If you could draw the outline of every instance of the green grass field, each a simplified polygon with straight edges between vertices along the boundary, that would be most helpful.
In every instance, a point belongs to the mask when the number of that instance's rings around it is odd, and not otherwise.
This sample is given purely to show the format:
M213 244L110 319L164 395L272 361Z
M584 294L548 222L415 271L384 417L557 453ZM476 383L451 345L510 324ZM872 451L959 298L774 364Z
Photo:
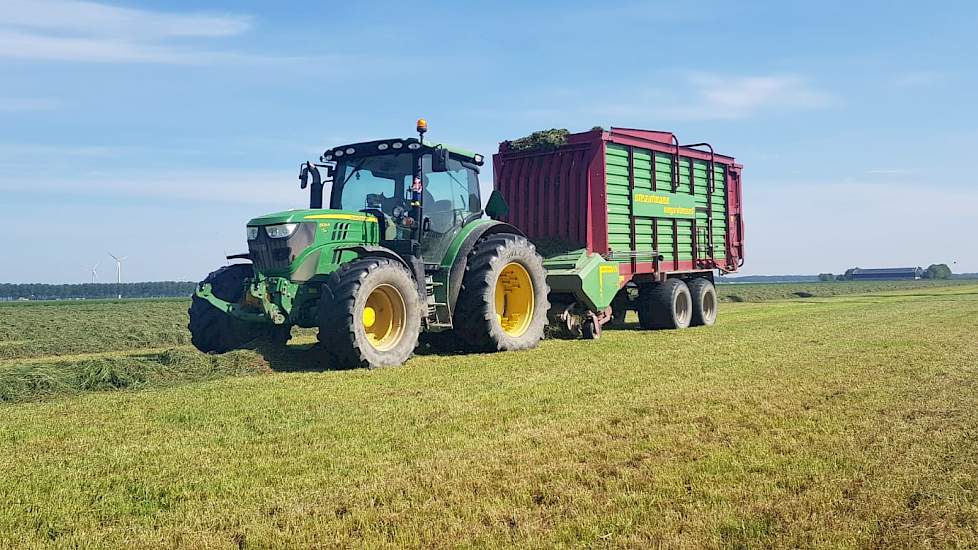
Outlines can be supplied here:
M978 284L976 280L917 280L895 281L861 281L786 283L725 283L721 277L717 289L720 300L731 302L751 302L794 299L801 298L824 297L906 290L921 290L962 285L966 286Z
M976 547L978 537L978 284L901 288L870 294L724 305L717 327L679 331L608 330L600 342L547 340L530 352L488 355L414 357L404 368L364 371L316 371L310 331L299 333L289 350L266 357L252 350L208 358L187 348L184 301L0 305L0 493L0 545L87 547L521 546L674 547Z

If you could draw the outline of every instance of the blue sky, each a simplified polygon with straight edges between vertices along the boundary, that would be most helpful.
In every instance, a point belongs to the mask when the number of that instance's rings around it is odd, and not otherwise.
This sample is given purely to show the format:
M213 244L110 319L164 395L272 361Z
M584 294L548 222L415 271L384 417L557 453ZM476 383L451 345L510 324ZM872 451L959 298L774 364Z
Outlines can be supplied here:
M126 256L126 280L199 279L223 262L223 255L244 250L244 221L258 214L306 204L295 178L298 162L315 158L326 147L359 140L410 135L417 116L429 118L432 138L490 154L501 140L556 126L576 130L615 125L676 131L683 142L709 141L744 164L748 274L839 272L850 266L919 265L955 261L954 271L978 271L978 189L971 163L978 148L978 41L978 4L946 1L938 10L915 2L728 2L666 3L493 2L242 2L0 0L0 214L5 223L0 282L84 282L97 261L103 282L113 275L107 250Z

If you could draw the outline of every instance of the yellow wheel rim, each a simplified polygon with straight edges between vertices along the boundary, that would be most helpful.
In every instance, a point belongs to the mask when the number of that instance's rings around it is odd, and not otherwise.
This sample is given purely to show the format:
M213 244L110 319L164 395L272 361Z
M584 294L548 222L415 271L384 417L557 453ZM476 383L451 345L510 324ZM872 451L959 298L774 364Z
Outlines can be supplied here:
M405 324L405 313L406 309L403 297L397 289L390 285L385 284L374 288L368 296L362 312L362 320L368 341L374 348L380 351L385 351L395 347L403 335Z
M518 337L525 333L528 328L533 316L535 298L533 284L528 271L519 263L511 262L502 269L496 283L495 290L495 306L497 317L504 332L509 336Z

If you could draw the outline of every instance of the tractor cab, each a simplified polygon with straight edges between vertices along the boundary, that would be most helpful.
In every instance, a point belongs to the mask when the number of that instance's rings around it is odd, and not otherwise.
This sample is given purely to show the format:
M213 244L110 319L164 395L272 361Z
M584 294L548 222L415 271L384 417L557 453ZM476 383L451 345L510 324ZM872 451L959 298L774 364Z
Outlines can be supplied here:
M482 202L479 183L479 172L483 162L482 155L441 144L423 143L423 121L419 121L419 138L381 140L340 146L328 150L320 157L320 163L303 163L300 172L301 187L307 187L311 179L310 204L311 209L327 207L332 210L357 211L374 216L379 224L381 244L399 252L423 256L426 262L438 263L452 239L462 227L482 215Z

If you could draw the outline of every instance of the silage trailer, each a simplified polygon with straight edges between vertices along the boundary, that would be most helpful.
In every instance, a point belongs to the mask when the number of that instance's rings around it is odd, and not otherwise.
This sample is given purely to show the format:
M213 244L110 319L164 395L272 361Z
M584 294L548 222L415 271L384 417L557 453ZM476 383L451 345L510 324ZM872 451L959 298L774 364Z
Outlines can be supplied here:
M430 342L449 341L483 352L526 349L537 345L548 321L564 335L599 338L602 326L635 310L644 329L713 325L718 311L713 272L736 272L743 260L740 165L731 157L715 154L708 144L681 145L672 133L618 128L569 134L545 143L522 140L502 143L493 158L494 189L484 209L479 179L484 156L457 147L424 141L427 122L418 120L418 137L384 139L333 147L299 169L301 186L310 190L309 207L264 215L246 223L248 253L228 257L248 261L217 269L197 286L189 312L192 342L201 352L222 353L261 340L271 345L285 345L294 326L319 328L320 349L338 366L388 366L406 362L424 333Z
M742 266L744 255L741 198L741 166L732 157L716 154L708 143L680 145L674 133L614 127L567 135L560 144L519 149L504 141L493 158L494 186L508 205L507 221L522 230L544 255L551 295L551 320L567 333L583 332L588 338L607 321L608 309L620 320L628 309L636 310L643 328L677 328L714 323L717 311L713 272L732 273Z

